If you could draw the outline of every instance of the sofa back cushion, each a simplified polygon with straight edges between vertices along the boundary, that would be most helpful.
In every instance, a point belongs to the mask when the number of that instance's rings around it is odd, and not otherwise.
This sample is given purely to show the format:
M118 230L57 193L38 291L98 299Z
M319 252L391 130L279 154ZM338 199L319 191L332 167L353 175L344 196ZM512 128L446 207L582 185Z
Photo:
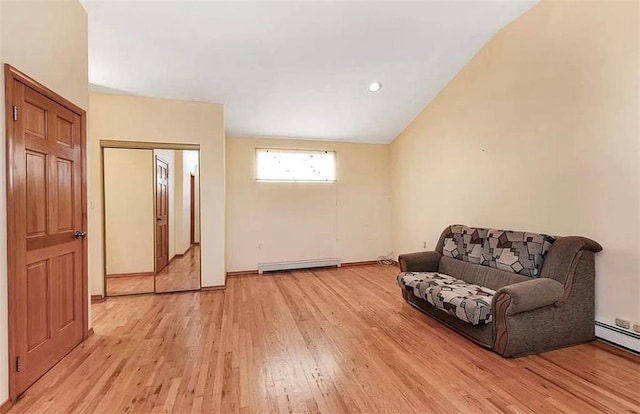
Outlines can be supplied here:
M543 234L525 232L500 230L490 229L483 250L483 264L495 268L531 277L538 277L540 276L545 257L552 245L557 238Z
M539 277L544 262L544 258L555 240L555 237L542 234L514 231L476 228L460 225L452 225L444 237L443 244L443 255L462 261L494 268L530 277Z
M443 255L459 260L477 264L482 264L483 247L487 238L488 233L488 229L476 228L460 225L453 225L449 227L449 233L445 235L443 249Z
M497 290L504 286L524 281L531 280L528 276L520 275L485 266L482 266L444 256L441 258L438 272L466 281L468 283L486 287L493 290Z

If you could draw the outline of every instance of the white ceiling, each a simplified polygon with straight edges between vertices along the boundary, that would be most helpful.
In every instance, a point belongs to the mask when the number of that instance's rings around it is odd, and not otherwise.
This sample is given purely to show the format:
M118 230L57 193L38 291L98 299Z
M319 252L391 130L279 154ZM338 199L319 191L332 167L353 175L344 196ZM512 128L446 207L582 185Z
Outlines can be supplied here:
M317 1L261 2L109 1L83 0L89 16L89 78L94 90L114 91L160 97L224 103L227 134L237 136L269 136L385 143L392 141L402 130L465 64L491 36L530 7L535 1L331 2ZM374 94L367 90L373 80L383 83L382 90Z

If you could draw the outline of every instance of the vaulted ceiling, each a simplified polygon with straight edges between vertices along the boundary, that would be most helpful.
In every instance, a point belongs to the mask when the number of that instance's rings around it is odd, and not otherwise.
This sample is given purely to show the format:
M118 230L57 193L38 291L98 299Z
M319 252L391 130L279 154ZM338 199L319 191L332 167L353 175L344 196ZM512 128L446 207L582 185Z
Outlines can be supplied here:
M151 1L147 2L83 0L89 19L89 77L94 89L168 98L224 103L227 134L238 136L268 136L384 143L391 142L421 110L471 58L493 34L533 5L533 1L330 2L326 1L246 2ZM368 90L369 83L382 82L382 89L374 94Z

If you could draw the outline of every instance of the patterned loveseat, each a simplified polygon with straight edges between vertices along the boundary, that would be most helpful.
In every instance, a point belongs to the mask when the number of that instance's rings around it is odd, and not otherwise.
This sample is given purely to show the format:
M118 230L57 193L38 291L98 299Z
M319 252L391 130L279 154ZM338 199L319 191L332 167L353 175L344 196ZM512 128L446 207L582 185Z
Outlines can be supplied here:
M557 237L534 233L476 228L453 224L444 230L434 251L400 255L399 260L401 271L397 278L403 297L412 305L443 322L478 343L506 357L526 355L593 340L595 336L594 303L595 255L603 248L593 240L577 236Z

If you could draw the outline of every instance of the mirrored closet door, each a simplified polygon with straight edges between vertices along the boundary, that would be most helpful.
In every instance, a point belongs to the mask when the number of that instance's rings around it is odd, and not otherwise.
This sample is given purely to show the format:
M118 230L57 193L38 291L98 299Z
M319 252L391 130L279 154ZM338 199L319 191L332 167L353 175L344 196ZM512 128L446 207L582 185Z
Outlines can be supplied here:
M189 149L168 149L164 144L162 148L121 148L103 147L103 177L105 220L104 224L105 268L105 283L107 296L184 291L201 289L200 249L199 151Z

